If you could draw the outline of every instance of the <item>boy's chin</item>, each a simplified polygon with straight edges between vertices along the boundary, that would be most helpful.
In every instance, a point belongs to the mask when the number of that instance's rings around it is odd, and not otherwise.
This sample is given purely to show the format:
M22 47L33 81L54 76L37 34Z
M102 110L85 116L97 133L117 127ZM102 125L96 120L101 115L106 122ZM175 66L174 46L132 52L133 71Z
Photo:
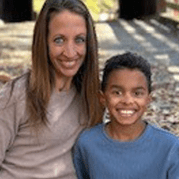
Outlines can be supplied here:
M135 118L129 117L122 117L119 119L112 119L111 122L113 125L115 122L115 125L123 126L128 127L137 125L141 123L142 123L142 122L141 118L133 119Z

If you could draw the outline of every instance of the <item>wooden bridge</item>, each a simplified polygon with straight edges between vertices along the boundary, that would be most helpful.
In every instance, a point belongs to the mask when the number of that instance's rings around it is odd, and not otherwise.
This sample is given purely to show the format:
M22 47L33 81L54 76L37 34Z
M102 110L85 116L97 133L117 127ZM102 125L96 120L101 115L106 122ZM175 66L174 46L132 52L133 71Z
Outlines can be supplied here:
M153 14L160 15L162 16L179 22L179 0L140 0L136 1L132 0L107 0L113 2L115 7L118 6L115 10L118 14L118 18L123 17L121 16L125 17L127 13L128 14L130 15L130 18L139 18L145 16L147 16ZM6 22L17 22L33 20L35 19L33 6L33 2L34 0L0 0L0 19L1 19ZM106 2L106 0L93 0L94 4L92 4L94 8L98 3L99 8L100 8L104 6ZM87 0L82 0L87 4L88 6L88 2ZM111 12L110 8L107 13ZM107 3L106 6L107 8ZM91 8L90 6L89 9Z

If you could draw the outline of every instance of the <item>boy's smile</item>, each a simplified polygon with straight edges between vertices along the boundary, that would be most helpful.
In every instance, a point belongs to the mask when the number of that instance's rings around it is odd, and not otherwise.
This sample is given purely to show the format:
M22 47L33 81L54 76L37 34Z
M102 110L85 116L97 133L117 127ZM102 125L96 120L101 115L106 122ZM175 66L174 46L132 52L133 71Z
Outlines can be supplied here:
M138 127L142 124L141 120L140 120L145 111L150 101L150 97L148 89L147 81L145 75L140 71L136 69L131 70L129 69L118 69L113 71L112 71L108 78L105 91L101 96L101 102L106 106L109 111L111 121L111 125L115 126Z

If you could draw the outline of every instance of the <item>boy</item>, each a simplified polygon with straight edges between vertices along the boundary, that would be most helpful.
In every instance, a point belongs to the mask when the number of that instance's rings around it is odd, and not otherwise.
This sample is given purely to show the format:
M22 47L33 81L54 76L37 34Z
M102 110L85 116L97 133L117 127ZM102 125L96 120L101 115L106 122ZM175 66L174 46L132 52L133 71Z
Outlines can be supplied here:
M104 69L102 84L102 90L100 98L103 105L109 110L110 122L100 124L90 129L85 130L80 136L74 149L74 162L78 178L79 179L179 179L179 141L177 137L166 131L149 124L141 119L147 107L151 100L151 72L149 63L141 57L131 53L124 54L115 56L108 60Z

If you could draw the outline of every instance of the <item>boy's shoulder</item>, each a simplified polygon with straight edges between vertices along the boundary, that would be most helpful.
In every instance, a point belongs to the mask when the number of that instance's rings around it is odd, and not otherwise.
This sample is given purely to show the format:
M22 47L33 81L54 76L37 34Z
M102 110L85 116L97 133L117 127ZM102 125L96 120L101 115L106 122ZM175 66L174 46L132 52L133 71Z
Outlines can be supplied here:
M96 126L84 129L80 134L78 138L78 141L83 141L83 142L87 141L91 140L90 141L95 138L101 136L99 135L103 133L102 132L104 124L101 123L101 124L96 125Z
M166 141L167 143L173 145L173 144L177 144L177 142L179 146L179 137L178 137L169 131L166 130L155 125L150 125L153 132L153 134L156 140L158 140L162 142Z
M104 124L100 123L101 124L98 124L95 126L88 128L84 129L81 133L80 136L83 137L91 136L95 135L100 132L101 132L101 131L103 128Z

